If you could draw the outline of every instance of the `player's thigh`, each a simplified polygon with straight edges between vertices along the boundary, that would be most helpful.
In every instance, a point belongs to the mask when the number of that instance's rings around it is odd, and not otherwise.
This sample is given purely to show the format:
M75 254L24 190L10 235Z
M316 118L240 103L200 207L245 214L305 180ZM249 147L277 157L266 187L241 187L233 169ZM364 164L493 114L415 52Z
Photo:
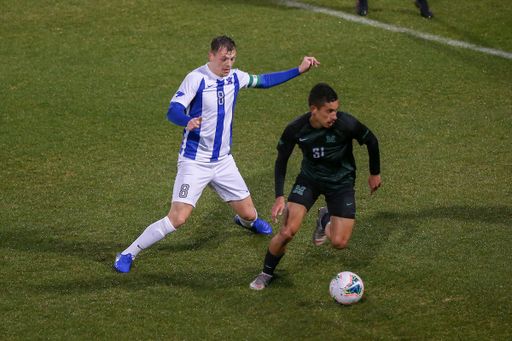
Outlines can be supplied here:
M222 199L227 202L234 201L239 201L249 197L250 193L245 182L240 173L232 156L231 155L215 164L213 176L210 186L215 192L217 192Z
M306 212L308 212L314 204L318 198L321 193L319 186L313 181L303 174L301 172L297 177L290 193L288 197L288 203L293 203L301 205L306 208Z
M194 207L196 204L204 189L210 182L212 180L213 174L211 166L198 163L192 160L180 160L178 163L178 170L174 184L172 201L188 204Z
M337 190L324 193L325 198L328 210L331 217L334 216L338 217L351 219L355 219L356 212L356 208L355 191L352 186L348 186Z
M345 248L349 241L354 227L356 211L355 192L352 185L343 188L325 193L325 197L330 217L330 223L328 235L332 245L337 249L341 249Z
M330 216L330 237L331 243L334 247L338 249L342 249L346 247L350 239L355 223L355 219L343 218L334 216Z

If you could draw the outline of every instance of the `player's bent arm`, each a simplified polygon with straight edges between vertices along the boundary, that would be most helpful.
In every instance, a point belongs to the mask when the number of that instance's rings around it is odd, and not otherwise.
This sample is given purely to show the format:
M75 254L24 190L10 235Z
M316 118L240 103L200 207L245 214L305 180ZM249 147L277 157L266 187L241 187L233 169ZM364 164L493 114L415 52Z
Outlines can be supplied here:
M287 163L291 153L280 151L279 150L278 156L275 163L275 175L274 173L275 181L275 196L276 198L284 196L284 186L287 167Z
M378 141L375 135L369 130L367 135L365 143L367 147L369 158L369 167L371 175L380 175L380 155Z
M369 156L369 162L370 174L368 181L370 189L370 193L373 197L374 192L381 186L380 167L380 155L379 150L378 141L374 134L369 131L367 138L365 143L367 147Z
M186 127L189 122L192 118L186 115L185 112L185 108L182 104L175 102L171 102L170 105L167 115L168 120L177 125Z

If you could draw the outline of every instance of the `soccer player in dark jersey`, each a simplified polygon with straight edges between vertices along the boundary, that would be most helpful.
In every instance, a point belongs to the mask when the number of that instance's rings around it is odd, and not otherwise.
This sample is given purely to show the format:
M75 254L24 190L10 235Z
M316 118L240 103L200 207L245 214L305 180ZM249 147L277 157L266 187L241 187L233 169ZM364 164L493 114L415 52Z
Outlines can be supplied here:
M420 14L425 18L430 19L434 17L434 15L430 9L427 0L415 0L414 4L419 10L420 8ZM364 16L366 16L368 12L368 0L356 0L356 11L359 15Z
M374 134L354 117L338 110L339 104L336 92L327 84L319 83L314 86L309 95L310 112L297 118L286 127L277 146L278 155L275 166L275 184L276 200L272 210L272 218L277 224L277 215L284 214L282 228L271 240L264 262L264 269L250 285L251 289L262 290L270 283L274 270L285 253L287 245L291 241L301 225L304 216L312 207L320 195L324 195L327 206L320 209L316 227L313 234L313 242L318 247L328 238L335 249L343 249L348 243L354 226L356 209L354 187L356 175L356 166L353 154L353 140L366 145L368 150L370 169L369 184L371 195L381 186L380 169L380 160L378 142ZM284 184L288 160L296 144L299 146L303 155L301 170L293 186L286 207L284 197Z

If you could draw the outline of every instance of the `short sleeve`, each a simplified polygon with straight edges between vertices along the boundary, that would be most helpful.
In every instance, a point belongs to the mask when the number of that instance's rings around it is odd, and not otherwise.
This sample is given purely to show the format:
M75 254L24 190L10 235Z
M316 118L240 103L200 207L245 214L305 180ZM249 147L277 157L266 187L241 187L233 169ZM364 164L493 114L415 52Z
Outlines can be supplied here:
M185 78L177 91L171 100L171 102L176 102L182 104L186 109L197 94L200 85L203 78L200 74L192 73L188 74Z
M258 86L261 82L261 80L260 76L254 75L249 74L243 71L236 69L235 72L238 78L240 86L240 88L254 88Z

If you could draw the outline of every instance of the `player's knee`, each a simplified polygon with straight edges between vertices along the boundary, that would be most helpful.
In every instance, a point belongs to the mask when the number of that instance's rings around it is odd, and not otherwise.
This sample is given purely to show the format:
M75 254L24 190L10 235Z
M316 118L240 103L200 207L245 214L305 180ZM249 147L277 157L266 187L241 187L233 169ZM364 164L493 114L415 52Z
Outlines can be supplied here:
M288 243L294 238L295 234L294 229L287 228L283 227L279 232L279 234L281 238L281 240L283 240L286 245Z
M180 226L185 223L188 218L188 216L178 215L173 215L169 214L168 217L173 227L176 229Z
M336 249L340 250L345 248L348 244L348 240L338 239L339 240L335 240L331 241L332 246Z
M294 236L294 234L290 233L286 233L282 234L282 239L284 242L284 244L287 244L293 240Z

